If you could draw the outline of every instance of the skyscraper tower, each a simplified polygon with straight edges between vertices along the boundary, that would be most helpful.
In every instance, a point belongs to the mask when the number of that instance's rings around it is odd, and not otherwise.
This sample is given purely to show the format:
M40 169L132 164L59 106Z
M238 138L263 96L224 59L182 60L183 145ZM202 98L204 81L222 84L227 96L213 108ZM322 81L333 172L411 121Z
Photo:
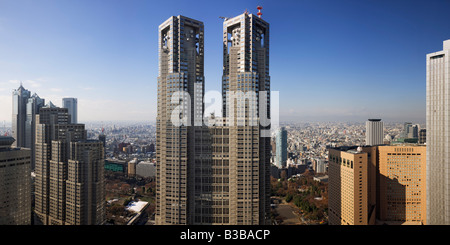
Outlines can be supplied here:
M13 144L13 146L18 147L25 147L31 149L31 168L33 171L35 164L35 159L34 161L35 151L35 117L39 112L40 108L45 105L45 100L39 97L36 93L31 96L31 92L25 89L21 84L19 88L13 91L12 126L12 137L17 140Z
M383 122L381 122L381 119L368 119L368 121L366 121L366 145L371 146L379 145L383 144L383 128L384 130Z
M42 108L36 118L36 130L35 205L35 212L37 216L44 225L53 225L78 224L83 225L100 224L104 223L104 177L103 172L104 164L102 143L98 141L87 141L84 124L70 124L70 116L67 108L59 108L50 103Z
M24 147L31 149L31 169L34 170L35 166L35 144L36 138L35 140L36 131L35 133L36 123L36 115L38 115L41 107L45 106L45 99L40 98L35 92L28 100L26 108L25 134L25 143Z
M426 137L427 151L426 155L427 187L427 224L432 225L450 225L450 154L449 150L450 140L450 121L447 119L450 111L450 105L448 101L450 100L450 40L443 41L443 50L438 52L427 54L426 61L427 68L426 71L426 99L427 103L426 118L426 124L427 128Z
M284 127L282 127L276 130L276 148L277 148L276 152L278 153L276 156L276 164L278 168L281 168L286 167L287 155L287 132Z
M203 46L203 23L183 16L171 17L159 26L159 60L157 134L156 138L157 160L157 169L156 224L268 224L270 218L270 137L262 137L264 129L270 131L270 127L267 123L270 104L258 103L258 97L261 92L270 92L270 79L268 73L269 24L261 19L247 12L236 17L224 20L224 32L223 117L210 116L218 123L213 126L206 126L203 122L204 103ZM266 123L260 123L264 118Z
M194 184L196 180L193 174L195 165L201 165L201 141L203 128L201 121L203 114L204 74L203 68L204 64L204 27L202 22L179 15L171 17L159 26L159 62L157 120L156 146L157 150L157 165L156 224L192 224L194 212Z
M67 108L69 113L71 116L71 122L69 123L76 124L77 124L78 120L77 119L78 114L77 109L78 108L77 103L77 98L63 98L62 101L63 108Z
M223 114L225 118L228 144L223 155L228 156L229 200L229 224L243 224L247 225L260 224L267 224L270 219L270 148L270 134L264 137L264 130L270 130L270 126L266 124L265 119L270 119L270 88L269 65L269 23L254 15L246 12L238 16L226 19L223 24L223 73L222 80ZM259 100L265 95L268 100Z
M30 91L26 90L21 84L19 88L13 91L12 95L12 136L15 140L12 146L15 147L25 147L26 137L26 128L27 110L26 110L28 100L31 94Z
M69 147L71 155L68 160L67 165L66 196L65 216L65 224L76 225L99 225L105 223L105 194L104 171L104 149L102 141L92 140L84 140L70 143Z

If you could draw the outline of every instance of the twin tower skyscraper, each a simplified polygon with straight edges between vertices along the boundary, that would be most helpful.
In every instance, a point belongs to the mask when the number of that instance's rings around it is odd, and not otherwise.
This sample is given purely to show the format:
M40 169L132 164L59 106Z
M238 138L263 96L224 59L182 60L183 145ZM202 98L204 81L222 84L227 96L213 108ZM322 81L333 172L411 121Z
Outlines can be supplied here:
M204 27L203 22L182 16L172 16L159 26L159 62L157 112L157 133L156 137L157 169L156 224L184 224L188 225L207 224L253 225L270 223L270 132L270 99L269 54L269 24L258 16L246 12L234 18L224 18L223 29L223 67L221 105L222 116L213 114L205 118L204 35Z

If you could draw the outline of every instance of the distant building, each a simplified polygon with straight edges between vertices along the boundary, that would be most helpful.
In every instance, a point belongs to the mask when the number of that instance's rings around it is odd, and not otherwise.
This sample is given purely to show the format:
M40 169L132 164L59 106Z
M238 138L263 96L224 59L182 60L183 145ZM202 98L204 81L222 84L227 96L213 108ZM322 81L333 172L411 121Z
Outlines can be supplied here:
M31 149L31 169L34 170L35 166L35 150L36 132L35 127L36 129L36 115L38 115L40 110L45 104L45 99L41 99L37 94L33 94L28 100L26 108L25 134L25 143L24 147Z
M275 158L275 162L277 167L282 168L286 167L287 163L287 132L284 127L280 127L276 132L276 151L277 153Z
M419 127L416 123L415 125L412 125L409 129L407 136L409 138L418 138Z
M132 145L129 143L121 142L123 143L119 143L118 146L118 150L121 152L127 153L128 151L128 146Z
M127 162L125 161L120 160L106 159L105 162L105 170L113 171L114 172L118 172L127 173Z
M63 98L62 101L63 108L67 108L70 116L71 116L71 120L70 123L75 124L79 123L78 122L77 115L78 117L77 108L78 110L77 102L77 98Z
M138 163L138 162L137 158L134 158L134 159L128 162L128 177L135 177L136 175L136 166Z
M319 182L328 182L328 176L320 176L316 177L313 177L313 180Z
M314 159L313 164L313 170L317 173L325 173L326 171L326 164L325 160L321 159Z
M412 123L410 122L405 122L403 128L403 132L401 133L401 137L404 138L408 138L408 135L412 127Z
M419 144L425 144L426 142L426 129L420 129L419 134Z
M448 129L450 126L450 121L448 116L450 111L450 106L448 102L450 99L450 94L448 90L450 83L450 39L443 42L443 50L433 53L427 54L426 59L426 118L427 134L426 138L427 158L427 225L450 225L450 154L449 150L450 140L450 135Z
M154 142L153 144L152 142L149 146L149 147L148 151L151 152L155 152L156 150Z
M29 149L13 148L11 146L15 140L11 137L0 136L0 225L31 225L31 152Z
M12 96L13 99L12 104L12 136L15 140L12 146L15 147L25 147L26 135L25 123L27 118L27 113L26 108L28 100L31 96L31 92L25 89L21 84L19 88L13 91Z
M155 177L156 175L156 167L154 163L145 161L140 161L136 166L136 176L145 177L143 178Z
M401 134L401 138L410 139L417 139L419 136L419 125L415 124L413 124L410 122L405 122L404 124L404 128L402 133Z
M383 140L383 131L384 129L383 122L381 122L381 119L368 119L368 121L366 121L366 145L371 146L380 145L384 143Z

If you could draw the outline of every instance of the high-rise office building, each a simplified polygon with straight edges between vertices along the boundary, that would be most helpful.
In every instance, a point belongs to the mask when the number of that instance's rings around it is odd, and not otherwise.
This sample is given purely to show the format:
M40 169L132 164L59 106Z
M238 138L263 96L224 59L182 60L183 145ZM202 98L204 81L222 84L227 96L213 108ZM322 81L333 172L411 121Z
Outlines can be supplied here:
M267 224L270 218L270 137L260 137L262 130L271 128L259 126L260 112L252 103L241 111L237 110L241 104L234 102L227 92L251 91L255 94L262 91L270 92L268 70L269 24L251 14L245 13L239 16L224 21L224 59L223 92L224 117L210 117L218 123L213 126L207 126L202 122L204 109L203 99L204 89L203 60L203 23L183 16L172 17L159 26L159 60L157 134L156 140L157 170L156 224ZM244 98L255 102L255 97ZM262 110L268 111L270 104Z
M378 163L379 175L378 180L379 200L377 201L378 211L378 219L384 223L391 224L414 224L412 225L426 224L426 147L424 146L403 144L405 145L378 146L379 161Z
M31 170L30 166L31 162L31 151L28 149L24 149L12 147L11 146L15 140L13 137L0 136L0 225L31 225Z
M265 126L264 119L270 119L270 87L269 64L269 23L255 15L246 12L238 16L224 20L223 27L223 68L222 85L223 109L226 125L223 130L228 140L227 147L228 151L223 151L227 158L229 166L229 197L230 224L267 224L270 220L270 154L271 148L270 135L264 136L264 132L270 130L270 126ZM261 99L263 95L267 95L267 100Z
M26 107L26 111L25 132L25 143L24 147L31 149L31 169L34 170L35 166L35 143L36 139L35 138L36 134L35 130L36 126L36 115L39 114L40 108L45 105L45 99L40 98L35 92L28 100Z
M401 133L401 137L406 138L408 137L408 133L409 133L412 126L412 123L410 122L405 122L403 128L403 132Z
M67 108L70 116L71 116L71 120L70 123L73 124L77 124L78 122L78 111L77 98L63 98L62 101L62 106L63 108Z
M427 224L432 225L450 225L450 153L448 149L450 142L450 132L448 129L450 126L450 121L448 115L450 111L450 105L448 102L450 99L450 40L443 41L443 50L438 52L427 54L426 59L426 119L427 131L426 135L427 153Z
M287 132L284 127L282 127L276 130L276 148L278 149L275 151L279 153L275 156L276 161L276 165L279 169L280 168L286 167L287 157Z
M70 124L70 116L67 108L58 108L50 103L42 108L36 118L36 138L35 197L35 212L37 216L44 225L87 224L103 224L104 218L104 181L103 169L104 167L102 142L95 143L91 141L86 141L86 132L84 124Z
M370 225L375 223L375 214L374 209L371 204L370 198L373 193L373 189L368 187L370 182L369 177L371 175L370 166L372 163L368 152L363 151L361 147L342 147L329 149L329 165L328 169L329 181L328 197L329 221L329 225Z
M366 145L371 146L379 145L383 144L383 132L384 128L383 123L380 119L368 119L368 121L366 121Z
M156 214L155 218L156 224L193 224L196 213L201 207L195 207L195 184L201 185L203 183L195 177L195 167L201 168L203 162L201 158L203 148L201 144L204 130L201 121L203 114L204 75L203 67L204 59L204 27L202 22L181 15L171 17L159 26L159 66L158 85L156 151L157 165L157 173ZM178 112L175 117L171 115ZM204 179L209 178L205 175Z
M426 142L426 129L420 129L419 134L419 144L425 144Z
M353 146L346 146L329 149L329 166L328 170L329 180L329 224L334 225L345 225L406 224L426 224L426 183L425 179L426 171L426 147L422 145L413 144L361 147Z
M12 146L19 147L25 147L26 137L26 131L27 107L28 99L30 98L31 92L25 89L21 84L19 88L13 91L12 96L12 136L15 140Z
M408 132L407 137L410 138L418 138L419 136L419 126L416 124L415 124L411 126Z
M36 93L32 95L30 91L26 90L21 84L20 87L13 91L12 116L12 135L16 140L13 145L17 147L25 147L31 149L31 168L33 171L35 164L34 156L35 154L35 117L39 112L40 108L44 106L45 100L39 97Z
M419 127L417 124L413 124L410 122L405 122L404 125L404 129L401 135L401 137L406 138L417 138L419 137L418 132L419 134Z
M70 143L69 147L71 155L68 160L67 165L66 195L65 216L65 224L72 225L100 225L104 223L106 215L105 198L104 167L104 150L102 141L90 140L84 140Z

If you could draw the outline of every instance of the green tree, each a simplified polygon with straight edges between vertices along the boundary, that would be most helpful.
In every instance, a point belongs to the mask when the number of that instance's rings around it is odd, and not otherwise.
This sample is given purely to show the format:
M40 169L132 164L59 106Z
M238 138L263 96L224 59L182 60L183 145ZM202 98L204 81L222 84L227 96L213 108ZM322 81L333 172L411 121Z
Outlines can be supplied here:
M287 194L285 198L285 200L288 204L293 198L293 195L291 194Z

